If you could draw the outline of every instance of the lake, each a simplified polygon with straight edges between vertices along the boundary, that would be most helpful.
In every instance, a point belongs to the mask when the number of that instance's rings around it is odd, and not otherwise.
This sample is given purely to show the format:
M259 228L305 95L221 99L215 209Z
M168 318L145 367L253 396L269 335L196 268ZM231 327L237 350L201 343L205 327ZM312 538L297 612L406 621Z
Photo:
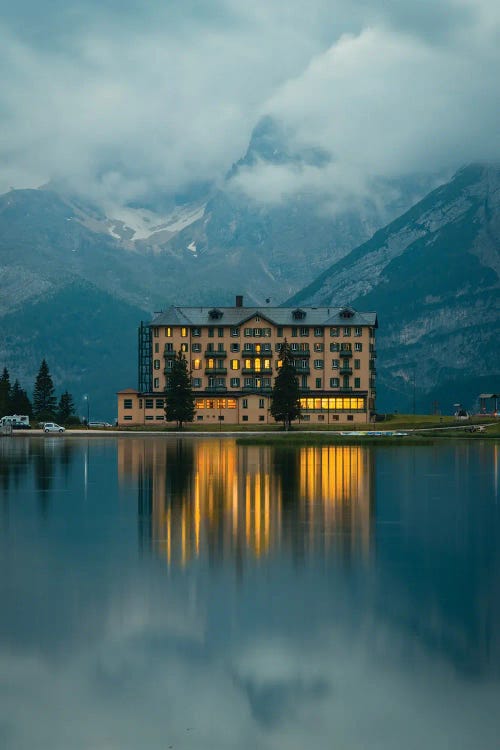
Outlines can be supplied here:
M0 439L0 747L4 750L236 750L372 749L399 750L498 749L500 724L500 447L485 441L444 442L433 446L241 446L232 438L134 436L90 438L20 436Z

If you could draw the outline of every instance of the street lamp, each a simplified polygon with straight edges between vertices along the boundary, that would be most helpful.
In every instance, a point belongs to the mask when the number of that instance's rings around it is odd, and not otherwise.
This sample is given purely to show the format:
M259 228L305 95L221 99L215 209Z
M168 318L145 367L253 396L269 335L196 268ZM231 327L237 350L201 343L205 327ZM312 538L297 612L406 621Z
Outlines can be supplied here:
M90 415L90 400L88 395L86 393L83 398L86 403L87 409L87 428L89 427Z

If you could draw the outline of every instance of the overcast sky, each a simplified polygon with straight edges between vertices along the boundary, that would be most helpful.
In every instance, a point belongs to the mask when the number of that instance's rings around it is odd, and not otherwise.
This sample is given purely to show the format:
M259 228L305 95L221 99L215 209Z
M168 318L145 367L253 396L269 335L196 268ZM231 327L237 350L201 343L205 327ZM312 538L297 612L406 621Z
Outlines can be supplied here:
M320 146L332 156L325 167L287 168L258 164L238 177L243 189L270 202L299 189L327 190L339 185L361 193L373 177L452 169L472 160L500 158L500 3L495 0L257 0L21 0L0 0L0 188L37 186L50 179L65 178L78 190L95 198L124 202L157 189L181 189L193 179L218 179L244 153L253 127L264 113L279 118L298 145Z

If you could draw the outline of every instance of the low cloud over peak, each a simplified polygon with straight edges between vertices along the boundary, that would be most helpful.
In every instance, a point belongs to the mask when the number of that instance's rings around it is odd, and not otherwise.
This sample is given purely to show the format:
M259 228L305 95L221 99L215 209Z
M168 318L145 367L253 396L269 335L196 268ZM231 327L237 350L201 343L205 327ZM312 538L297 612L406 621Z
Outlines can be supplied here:
M258 159L243 166L234 177L239 188L258 200L275 202L297 192L317 192L326 195L362 195L370 191L373 181L412 173L453 169L467 161L500 158L498 127L500 54L497 42L500 25L500 13L494 0L438 0L418 3L372 0L303 3L293 0L284 10L259 0L250 7L233 0L222 2L149 3L82 0L77 3L54 3L44 15L34 0L22 0L6 12L0 32L0 61L3 84L0 100L3 116L0 126L0 189L40 185L52 179L68 181L75 190L100 202L126 203L156 191L177 191L196 180L219 180L246 151L253 128L266 113L282 124L292 153L324 153L328 158L286 164Z

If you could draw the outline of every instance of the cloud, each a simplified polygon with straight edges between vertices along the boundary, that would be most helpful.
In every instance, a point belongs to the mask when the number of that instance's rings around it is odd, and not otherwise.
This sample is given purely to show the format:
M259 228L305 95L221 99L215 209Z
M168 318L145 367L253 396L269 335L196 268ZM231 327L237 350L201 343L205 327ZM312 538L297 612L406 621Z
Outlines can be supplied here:
M330 165L291 168L257 164L239 175L239 187L260 200L275 201L299 191L320 191L345 201L371 192L374 178L451 168L470 160L500 157L497 115L500 104L497 83L500 64L500 14L494 0L439 0L415 2L369 0L272 4L259 0L249 5L236 0L140 3L136 0L56 2L45 8L32 0L21 0L7 8L0 31L0 72L2 76L0 139L0 188L35 186L52 179L68 180L73 187L98 201L124 203L158 190L178 190L195 180L219 179L245 151L253 126L268 112L285 123L297 145L320 146L333 156Z

